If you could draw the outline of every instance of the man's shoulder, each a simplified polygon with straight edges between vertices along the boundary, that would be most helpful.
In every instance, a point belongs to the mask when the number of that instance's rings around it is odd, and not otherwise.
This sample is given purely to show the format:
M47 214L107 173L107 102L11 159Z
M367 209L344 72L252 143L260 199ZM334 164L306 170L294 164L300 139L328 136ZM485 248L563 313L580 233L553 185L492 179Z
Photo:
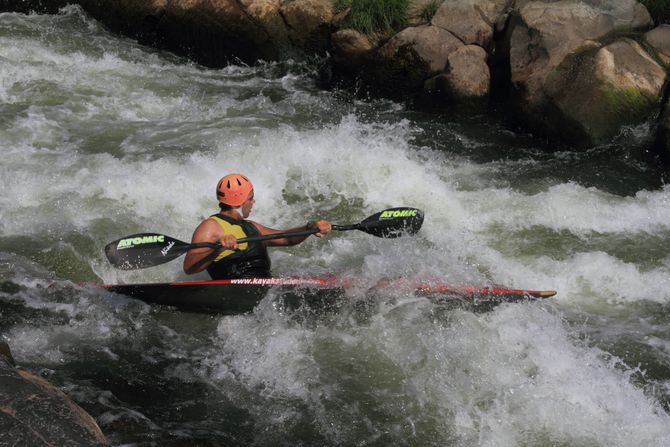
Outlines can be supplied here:
M215 216L211 216L206 218L202 221L201 222L196 229L196 233L198 231L213 231L220 230L221 226L215 218Z

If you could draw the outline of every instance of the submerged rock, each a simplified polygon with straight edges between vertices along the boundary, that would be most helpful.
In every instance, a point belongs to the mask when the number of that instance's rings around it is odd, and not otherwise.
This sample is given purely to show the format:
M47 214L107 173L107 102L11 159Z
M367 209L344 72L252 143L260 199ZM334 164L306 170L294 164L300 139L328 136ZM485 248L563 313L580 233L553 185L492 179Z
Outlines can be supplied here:
M76 404L61 391L40 377L24 370L15 368L8 348L5 343L0 358L0 427L2 427L2 445L41 446L100 446L107 445L107 441L93 418Z

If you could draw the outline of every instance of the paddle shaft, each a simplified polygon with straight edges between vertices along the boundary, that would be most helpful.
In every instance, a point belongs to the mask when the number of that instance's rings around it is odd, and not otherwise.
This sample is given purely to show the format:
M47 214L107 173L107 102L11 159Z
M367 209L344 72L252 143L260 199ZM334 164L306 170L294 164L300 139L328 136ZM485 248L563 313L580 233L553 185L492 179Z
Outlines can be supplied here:
M126 270L149 267L162 264L182 255L191 249L206 248L220 251L223 247L219 242L202 242L189 244L162 234L152 233L140 233L124 237L108 244L105 248L105 253L108 259L115 267ZM332 229L338 231L359 230L374 236L384 238L395 238L407 234L416 234L422 225L423 219L423 211L413 208L401 207L388 209L375 214L356 224L342 225L332 225ZM238 244L286 238L308 236L319 232L318 228L307 228L302 231L286 232L246 237L237 239Z
M255 242L291 237L309 236L318 232L317 227L312 229L296 232L289 232L247 237L243 238L237 239L237 244ZM197 248L204 248L221 249L221 243L215 243L205 242L203 243L198 243L187 245L189 246L184 249L189 250ZM358 224L351 225L332 225L332 230L343 231L357 229Z

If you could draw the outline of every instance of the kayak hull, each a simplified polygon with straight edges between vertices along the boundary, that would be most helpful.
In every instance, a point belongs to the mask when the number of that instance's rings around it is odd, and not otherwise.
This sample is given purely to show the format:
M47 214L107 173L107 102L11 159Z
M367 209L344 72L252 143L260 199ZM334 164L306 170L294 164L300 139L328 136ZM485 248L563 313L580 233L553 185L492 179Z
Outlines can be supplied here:
M555 291L524 290L495 287L476 287L472 286L454 287L446 284L415 281L404 279L386 279L377 283L374 287L362 286L352 279L331 277L315 278L302 278L285 277L281 278L248 278L240 279L118 285L102 285L105 290L149 303L170 306L186 311L204 311L228 314L239 314L251 312L261 300L271 292L279 294L289 306L295 307L305 303L321 305L325 305L335 297L344 295L348 289L359 288L378 291L389 290L402 290L412 294L427 297L435 301L458 301L478 305L547 298L556 294Z

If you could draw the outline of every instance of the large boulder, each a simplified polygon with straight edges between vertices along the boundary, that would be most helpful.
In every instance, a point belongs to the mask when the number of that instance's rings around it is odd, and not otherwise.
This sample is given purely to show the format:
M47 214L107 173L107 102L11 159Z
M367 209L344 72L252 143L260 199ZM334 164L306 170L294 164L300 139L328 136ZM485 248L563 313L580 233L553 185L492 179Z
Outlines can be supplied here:
M413 96L422 90L424 83L427 79L440 73L446 68L449 55L458 49L464 46L462 42L449 32L439 27L427 25L413 27L409 27L396 34L377 50L365 63L361 74L362 78L372 91L393 97L404 96Z
M534 104L542 100L542 87L549 73L561 63L567 55L581 47L588 41L595 40L602 37L618 28L632 28L651 25L651 18L648 13L635 13L640 5L635 0L616 2L618 9L611 6L606 10L592 6L585 1L573 0L564 0L556 2L530 2L513 15L510 36L510 60L512 81L529 104ZM623 7L622 3L629 5L628 11Z
M362 59L375 48L368 36L358 31L351 29L344 29L336 32L331 35L331 39L332 57L335 64L350 67L355 67L359 65Z
M448 56L446 68L444 72L426 81L424 88L426 92L441 96L448 101L460 101L486 98L490 92L491 77L487 61L488 55L484 49L475 45L467 45L457 49Z
M77 405L61 391L40 377L25 370L15 368L8 349L5 345L0 356L0 426L2 430L1 445L49 446L100 446L107 445L107 441L93 418Z
M488 64L489 54L493 47L494 25L510 8L510 0L460 0L458 1L442 1L429 23L406 27L375 48L373 41L351 30L339 31L332 36L334 72L345 73L362 81L368 92L395 97L410 97L425 93L436 96L438 100L463 100L486 97L490 92L491 76ZM410 8L416 22L421 9L430 6L430 2L411 2ZM358 70L354 65L360 63Z
M335 32L331 36L331 58L324 66L320 68L320 83L326 86L332 85L334 80L338 83L348 83L351 87L355 88L353 83L357 82L361 72L361 67L367 64L374 54L375 46L369 37L365 34L353 29L344 29Z
M334 17L333 2L330 0L295 0L282 3L279 11L288 29L288 36L291 44L302 52L309 53L313 52L324 53L327 49Z
M389 40L379 51L380 56L390 61L394 60L403 63L419 61L421 66L417 68L428 74L439 72L445 68L449 54L464 45L453 34L437 26L419 26L404 29Z
M446 1L441 4L431 21L432 25L447 30L456 36L466 45L474 44L489 50L491 46L493 35L493 25L506 8L508 0L460 0L455 2Z
M640 122L651 116L656 110L666 76L665 70L643 50L639 44L631 39L623 38L601 47L595 44L591 47L569 57L553 71L546 81L543 90L548 98L544 116L551 118L546 125L551 133L570 137L574 140L590 144L609 140L619 132L622 124Z
M651 18L645 8L635 0L614 0L608 3L597 0L563 0L551 2L536 1L528 3L513 14L508 31L507 45L509 49L510 71L513 92L512 105L521 115L523 120L534 130L570 138L572 143L588 146L612 135L611 129L618 128L629 118L614 111L605 114L609 119L618 118L607 125L608 131L602 126L593 126L588 123L579 124L582 114L588 115L589 107L582 103L599 96L602 92L580 97L565 89L578 87L583 96L586 92L582 83L588 80L587 66L575 70L571 68L581 67L580 54L587 56L589 50L600 45L597 40L618 31L627 31L652 26ZM626 53L637 61L648 61L648 57L632 55L638 50L623 50L624 47L633 48L627 44L606 49L601 58L612 49ZM567 122L578 127L574 132L568 132L563 128ZM647 98L648 91L643 86L634 90L644 92L643 97ZM619 104L619 98L606 104ZM638 69L627 66L626 70L631 72ZM638 96L629 98L637 103ZM598 83L588 82L593 88ZM577 106L581 111L571 110Z
M659 58L666 66L670 66L670 24L663 24L646 33L645 36L646 42L656 51Z
M75 0L87 13L113 30L138 39L141 43L170 50L189 57L207 66L222 66L233 60L238 60L251 64L260 60L279 60L287 55L311 53L315 51L324 52L328 45L333 4L331 0L183 0L179 1L159 0ZM8 5L0 5L0 11L26 11L54 12L73 1L69 0L7 0Z
M176 51L209 66L222 66L232 59L252 63L260 59L273 60L279 58L288 43L288 33L279 13L279 0L189 0L177 1L155 0L78 0L86 10L96 18L112 28L137 37L142 42Z
M487 62L488 55L485 50L478 46L472 45L467 45L450 54L448 58L448 64L445 76L448 84L453 95L459 98L480 98L488 96L490 87L490 74Z

